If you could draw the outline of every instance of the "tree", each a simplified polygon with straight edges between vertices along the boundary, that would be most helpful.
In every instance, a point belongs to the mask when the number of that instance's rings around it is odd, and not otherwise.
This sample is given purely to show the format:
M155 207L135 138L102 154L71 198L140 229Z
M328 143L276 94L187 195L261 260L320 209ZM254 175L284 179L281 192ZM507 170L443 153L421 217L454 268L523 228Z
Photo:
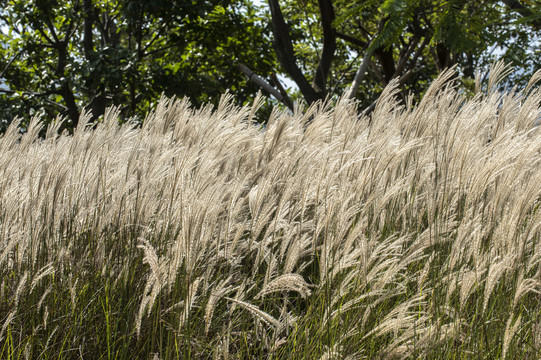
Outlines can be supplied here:
M268 5L276 55L282 69L298 86L300 92L308 104L324 99L329 96L338 96L347 91L347 96L359 99L370 111L382 89L392 78L399 78L403 96L411 91L420 97L430 81L446 68L457 64L464 77L465 90L473 86L474 71L478 68L487 68L494 60L493 49L497 46L504 48L503 59L522 67L523 71L513 78L514 83L521 85L541 64L539 57L526 50L535 45L535 31L539 29L541 18L541 5L526 0L492 1L473 2L464 0L387 0L383 2L372 0L359 1L329 0L268 0Z
M18 115L27 118L29 114L46 114L49 120L60 114L68 117L67 128L75 127L82 109L92 112L94 119L102 115L106 107L113 105L120 107L122 117L144 116L164 92L166 96L188 96L195 106L208 101L216 101L229 88L240 105L253 97L258 89L236 70L235 63L243 62L268 77L274 67L274 57L267 45L269 35L256 13L256 8L247 0L166 1L150 0L107 1L103 0L16 0L4 1L0 13L0 77L6 84L0 88L0 110L7 121Z
M16 116L46 114L47 120L59 115L68 116L67 129L74 127L82 110L89 110L97 119L109 105L119 105L123 119L135 116L143 117L153 106L162 93L168 96L188 96L195 106L208 101L216 101L228 88L240 104L250 100L261 87L292 109L292 99L303 98L308 104L347 93L370 110L383 88L393 78L399 77L403 98L410 92L420 96L434 77L445 68L456 64L464 77L464 91L473 86L474 69L487 67L494 59L491 49L504 47L503 58L524 68L511 79L520 86L541 64L540 55L528 50L534 45L541 20L541 4L527 0L482 1L450 0L299 0L268 0L268 13L263 13L249 0L203 0L199 1L147 0L108 1L102 0L0 0L0 110L6 124ZM297 84L300 94L288 94L277 79L275 72L283 73Z

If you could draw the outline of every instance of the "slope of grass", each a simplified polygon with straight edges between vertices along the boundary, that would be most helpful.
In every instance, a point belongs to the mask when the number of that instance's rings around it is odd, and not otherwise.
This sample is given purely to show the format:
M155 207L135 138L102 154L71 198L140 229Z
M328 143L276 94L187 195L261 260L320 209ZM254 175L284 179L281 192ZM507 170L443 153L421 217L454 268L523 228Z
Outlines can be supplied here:
M450 84L451 71L438 78L418 105L402 106L394 99L396 82L390 84L370 118L357 119L355 105L344 101L331 107L315 106L302 115L274 112L264 132L251 122L259 101L251 108L236 109L226 96L217 109L190 110L188 102L164 99L141 127L117 124L117 115L112 109L96 127L82 120L73 135L58 135L52 125L45 139L38 139L40 124L37 118L22 137L15 122L0 139L0 359L224 359L233 358L324 359L422 358L431 359L482 358L539 358L541 349L541 129L534 125L540 114L541 90L532 86L520 93L499 93L493 88L505 70L500 63L493 70L489 90L468 100Z

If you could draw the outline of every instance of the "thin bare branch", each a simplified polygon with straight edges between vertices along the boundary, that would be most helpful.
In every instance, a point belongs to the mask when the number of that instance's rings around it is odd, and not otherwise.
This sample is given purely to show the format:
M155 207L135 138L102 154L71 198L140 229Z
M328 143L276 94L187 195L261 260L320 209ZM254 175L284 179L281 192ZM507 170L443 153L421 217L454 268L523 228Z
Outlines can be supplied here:
M13 62L19 56L27 49L23 48L12 57L0 74L0 79L4 77L3 76L4 74Z

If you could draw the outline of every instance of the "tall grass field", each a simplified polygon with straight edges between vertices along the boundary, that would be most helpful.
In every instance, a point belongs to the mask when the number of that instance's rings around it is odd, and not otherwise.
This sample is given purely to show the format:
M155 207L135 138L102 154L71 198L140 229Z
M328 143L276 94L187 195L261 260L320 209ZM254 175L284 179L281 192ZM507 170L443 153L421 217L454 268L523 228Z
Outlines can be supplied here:
M274 110L264 129L253 121L261 100L239 109L227 95L216 108L192 109L187 101L163 99L141 126L131 122L119 126L117 111L109 110L98 124L90 124L85 114L73 134L58 134L59 121L44 129L35 118L22 135L17 120L0 139L0 359L538 359L541 355L541 89L535 84L541 77L538 71L526 89L499 92L498 83L510 69L495 63L488 84L477 83L477 94L465 95L453 82L454 72L446 71L433 83L419 103L398 101L396 80L388 86L370 116L359 116L355 103L343 99L332 106L321 104L293 113Z

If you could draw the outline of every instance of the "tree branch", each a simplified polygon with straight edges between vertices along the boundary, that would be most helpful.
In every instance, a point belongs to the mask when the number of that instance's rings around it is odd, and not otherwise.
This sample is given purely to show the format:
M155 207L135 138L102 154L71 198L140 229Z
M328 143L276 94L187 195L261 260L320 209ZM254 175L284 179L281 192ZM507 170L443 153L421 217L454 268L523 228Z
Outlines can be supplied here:
M349 72L353 66L355 62L359 59L360 55L361 54L357 54L354 59L352 59L344 70L341 74L339 78L335 80L335 84L334 82L332 89L331 87L331 93L335 93L336 90L338 86Z
M243 72L250 80L267 92L275 97L279 101L285 104L289 108L293 111L293 108L290 100L282 95L279 91L274 88L264 80L261 78L245 65L240 62L237 66L239 70Z
M370 46L369 45L363 58L361 65L357 71L353 82L350 88L347 93L346 97L350 99L355 98L356 94L361 83L366 73L366 71L370 63L372 57L373 51L369 50Z
M16 58L22 54L22 53L27 49L23 48L18 53L13 56L5 67L0 74L0 79L3 78L4 73L5 73L10 66Z
M42 28L41 26L36 24L36 27L38 31L45 39L51 46L53 48L55 48L56 44L56 42L49 37Z
M406 65L407 61L415 48L419 42L419 38L413 38L410 43L407 49L403 55L400 59L398 64L393 75L393 77L400 76L400 75L403 71Z
M405 74L400 77L399 82L400 86L402 86L415 72L416 71L412 68L405 73Z
M46 8L48 7L38 6L40 7L42 11L44 11L46 15L45 19L45 23L51 33L52 36L54 40L48 39L48 40L52 45L56 45L61 42L56 33L55 27L51 20L50 14L48 9ZM40 29L42 33L46 36L43 30Z
M21 95L26 96L30 96L41 97L48 96L52 94L51 92L38 93L30 91L23 91L22 90ZM45 97L43 100L44 101L50 104L58 107L65 111L67 110L67 107L61 104L49 99ZM2 92L8 94L18 94L19 92L12 90L4 89L0 88L0 92Z
M377 66L377 64L372 60L370 60L370 64L369 64L374 73L376 77L383 85L383 86L387 86L388 82L385 79Z
M336 31L336 36L354 45L364 48L366 48L368 43L359 39L356 38L343 33L337 32Z
M79 110L75 100L75 97L73 91L67 82L64 82L59 91L59 93L63 98L68 108L64 111L68 116L72 122L72 127L74 128L77 126L79 118Z
M277 73L271 73L271 78L273 82L280 92L284 99L283 103L291 110L293 111L294 107L293 103L289 97L286 91L279 80L276 74Z
M430 40L428 37L425 37L418 48L417 49L410 63L410 68L413 68L425 47L427 46Z
M142 50L142 57L144 57L146 56L146 52L159 37L162 36L165 26L162 26L155 34L151 40L146 44Z
M443 70L443 67L437 54L434 47L432 45L430 48L430 52L433 58L436 65L437 70L440 74Z
M364 116L368 116L375 108L377 104L379 98L379 96L377 100L376 100L369 106L358 115L358 119L360 119Z

